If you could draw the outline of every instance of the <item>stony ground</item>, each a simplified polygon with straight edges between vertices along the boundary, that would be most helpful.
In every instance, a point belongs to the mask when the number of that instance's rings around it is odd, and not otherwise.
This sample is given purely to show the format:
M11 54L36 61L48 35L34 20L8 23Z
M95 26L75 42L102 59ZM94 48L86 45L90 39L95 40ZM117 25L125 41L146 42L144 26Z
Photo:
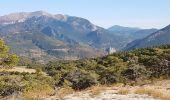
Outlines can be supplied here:
M140 95L132 93L123 95L124 94L119 94L118 92L118 88L115 88L109 87L104 90L102 89L101 91L99 88L99 91L95 90L96 92L100 92L98 91L102 92L98 94L94 94L91 90L76 92L75 92L71 94L67 95L61 99L59 99L59 97L57 95L48 97L44 100L158 100L154 98L154 97L146 95Z
M51 96L46 98L45 100L166 100L170 100L170 95L169 97L170 91L170 80L160 80L162 81L157 81L152 84L148 84L143 86L128 86L122 87L122 86L104 87L94 87L83 91L75 92L74 92L70 94L65 95L62 99L59 99L59 96L57 95ZM134 92L139 89L143 89L144 88L148 91L150 91L153 96L149 96L146 91L145 90L146 94L138 94ZM119 93L120 90L124 88L128 90L128 93L123 94ZM164 98L161 97L164 96ZM157 96L159 97L154 97Z
M77 93L71 94L65 97L64 99L67 100L157 100L152 97L147 95L130 94L125 95L117 94L115 90L108 90L106 91L105 91L98 95L93 95L90 93Z

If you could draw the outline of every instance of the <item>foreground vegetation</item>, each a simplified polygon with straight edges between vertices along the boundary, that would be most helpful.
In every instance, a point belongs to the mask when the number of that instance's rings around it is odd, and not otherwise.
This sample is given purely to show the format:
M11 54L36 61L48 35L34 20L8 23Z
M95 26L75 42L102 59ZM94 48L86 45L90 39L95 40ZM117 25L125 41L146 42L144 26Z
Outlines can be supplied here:
M110 85L114 83L124 83L124 85L128 84L132 85L137 84L142 84L146 83L149 78L149 80L153 80L156 78L169 78L170 76L170 45L165 45L163 46L151 48L139 49L127 52L123 52L117 53L103 57L91 59L86 59L74 61L63 61L51 62L46 65L45 69L48 74L54 78L56 87L57 86L64 87L71 87L76 90L80 90L98 84L106 85Z
M0 81L0 97L2 98L6 97L10 97L14 96L14 98L21 99L23 98L27 100L34 99L39 99L43 97L44 96L50 95L54 93L54 91L53 82L51 77L45 76L41 74L36 73L36 74L23 73L11 72L1 72Z
M52 78L43 74L41 71L42 70L37 70L36 73L30 74L32 73L28 73L17 71L19 72L10 71L6 71L10 69L11 69L18 64L19 58L17 55L9 53L9 49L1 39L0 41L0 99L10 99L8 98L17 99L23 99L23 98L27 100L41 98L44 96L53 94L54 92L54 83Z
M4 41L0 39L0 68L5 67L11 67L15 66L18 62L19 61L19 57L15 54L13 54L9 53L9 47L5 45Z

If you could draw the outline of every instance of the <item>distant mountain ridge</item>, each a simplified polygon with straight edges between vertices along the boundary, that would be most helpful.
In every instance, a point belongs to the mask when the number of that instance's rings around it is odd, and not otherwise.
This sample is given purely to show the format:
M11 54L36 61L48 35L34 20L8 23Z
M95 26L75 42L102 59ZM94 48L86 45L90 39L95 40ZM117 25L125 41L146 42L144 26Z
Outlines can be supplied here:
M53 15L43 11L38 11L34 12L24 12L14 13L0 17L0 35L6 42L11 48L11 51L16 53L20 55L20 56L24 56L41 61L41 62L49 60L60 59L77 59L93 57L104 55L104 50L110 46L119 49L125 46L128 41L129 40L125 37L114 34L111 32L101 27L97 26L93 24L89 21L83 18L65 15L57 14L58 15Z
M170 44L170 25L166 26L166 27L162 29L157 31L154 33L150 35L145 38L134 41L128 44L125 48L127 50L137 48L149 47L153 46L157 46L165 44Z
M103 28L97 26L93 24L87 20L82 18L63 15L52 15L42 11L36 11L38 12L24 13L17 13L11 14L1 17L0 18L1 26L4 27L0 29L2 29L0 32L4 33L8 33L12 32L12 33L16 32L35 31L39 31L51 37L55 37L56 38L61 39L60 36L64 37L73 41L77 41L77 42L89 45L95 44L92 47L101 49L102 48L106 48L110 46L112 46L116 48L121 48L120 46L120 44L112 44L117 37L121 38L121 37L111 33ZM87 34L91 33L95 33L101 33L103 37L100 36L92 38L88 42L86 39L90 36ZM107 40L104 38L106 38L111 42L107 43L103 42L103 40ZM91 43L94 38L99 40L97 41L99 42L93 41L95 42ZM102 43L101 44L100 46L96 47L94 46L99 44L98 42ZM108 34L113 36L108 36ZM123 40L124 40L124 38L120 39ZM124 44L122 42L121 45Z
M6 15L0 17L0 22L1 24L5 24L9 23L10 24L16 22L22 22L29 18L36 16L37 17L43 16L47 16L55 18L59 20L63 20L63 21L67 19L67 16L66 15L56 14L58 15L53 15L48 13L44 11L36 11L34 12L23 12L13 13Z
M124 48L126 44L136 39L139 35L135 36L134 34L139 34L134 32L133 35L128 35L133 33L130 32L126 32L122 30L122 32L117 32L111 31L95 25L86 19L67 15L58 14L54 15L43 11L37 11L35 12L23 12L8 14L10 15L0 16L0 35L7 43L11 47L11 51L23 56L29 57L33 59L37 59L43 62L43 60L60 59L77 59L93 57L100 56L105 54L104 50L109 47L115 48L117 50ZM143 31L137 28L134 28L135 32L142 31L141 38L156 30L147 30ZM124 29L129 30L125 26Z
M129 41L130 42L134 41L135 40L144 38L149 35L157 31L158 29L153 28L151 29L143 29L135 27L128 27L116 25L113 26L107 29L112 32L113 32L113 33L121 36L125 36Z
M41 11L36 11L38 12L22 13L15 13L7 15L0 17L0 36L6 41L9 46L11 46L12 51L20 55L21 56L25 56L33 58L40 60L42 60L47 59L45 60L54 59L77 59L89 57L94 57L99 56L104 54L100 51L85 44L80 43L79 40L81 40L81 36L85 34L95 30L99 28L98 27L90 23L88 20L76 17L74 17L63 15L52 15L48 13Z
M110 31L116 32L121 33L119 32L124 33L130 33L135 32L141 30L140 28L134 27L128 27L117 25L115 25L107 29Z

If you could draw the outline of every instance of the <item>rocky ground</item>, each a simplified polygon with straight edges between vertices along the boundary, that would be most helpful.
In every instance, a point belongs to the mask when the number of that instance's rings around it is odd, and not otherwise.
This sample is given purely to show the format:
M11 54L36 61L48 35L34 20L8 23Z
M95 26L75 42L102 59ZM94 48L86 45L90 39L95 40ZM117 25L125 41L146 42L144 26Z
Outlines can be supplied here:
M130 94L124 95L116 93L118 92L114 90L108 90L106 91L105 91L98 95L93 95L90 93L77 93L71 94L65 97L64 99L67 100L157 100L152 97L147 95L146 95Z
M170 91L170 80L160 80L162 81L157 81L152 84L149 84L141 86L115 86L111 87L99 86L95 86L91 88L82 91L74 92L73 92L69 94L64 95L64 92L62 92L62 97L63 95L62 99L61 96L57 95L51 96L46 98L45 100L170 100L170 95L169 97Z

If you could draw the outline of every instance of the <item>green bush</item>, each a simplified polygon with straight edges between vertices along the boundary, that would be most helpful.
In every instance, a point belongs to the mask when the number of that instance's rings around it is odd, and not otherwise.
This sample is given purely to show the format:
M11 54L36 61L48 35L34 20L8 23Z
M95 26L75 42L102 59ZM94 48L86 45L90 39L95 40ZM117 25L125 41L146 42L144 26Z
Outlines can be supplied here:
M14 66L17 65L18 61L19 61L19 57L17 55L9 53L9 47L7 46L6 45L3 40L0 39L0 66L6 67L10 67L9 68Z
M4 73L4 74L0 76L0 97L3 97L10 96L14 93L22 93L22 96L25 98L27 98L31 96L32 95L36 96L29 99L33 98L32 99L37 97L37 95L45 95L43 96L50 94L52 94L54 90L54 84L53 84L54 82L52 78L48 76L41 75L37 76L36 74L22 73L14 73L10 72L12 73L7 72L9 73Z
M48 63L45 67L46 72L55 79L56 86L62 86L68 84L68 86L70 86L75 89L83 89L95 84L108 84L106 85L112 84L117 82L121 82L125 84L128 82L135 82L152 78L157 78L164 77L169 78L170 76L170 57L169 50L170 52L170 47L169 45L165 45L165 46L156 47L152 48L148 48L138 49L126 52L121 52L110 55L103 57L91 59L85 59L74 61L60 61L52 62Z

